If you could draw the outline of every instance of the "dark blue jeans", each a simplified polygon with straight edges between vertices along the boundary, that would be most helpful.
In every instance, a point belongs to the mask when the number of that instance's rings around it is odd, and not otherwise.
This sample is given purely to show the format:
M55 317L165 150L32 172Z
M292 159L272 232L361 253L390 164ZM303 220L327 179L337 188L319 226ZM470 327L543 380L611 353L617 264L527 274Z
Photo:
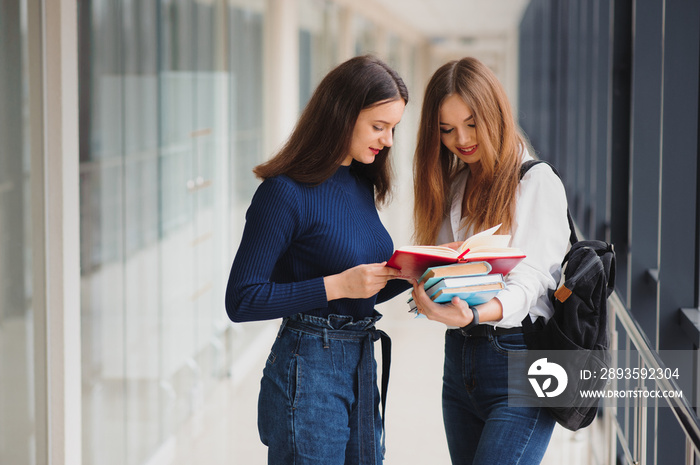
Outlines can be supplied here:
M538 407L508 407L508 357L523 357L523 373L526 373L525 360L526 348L522 334L494 335L490 329L486 336L465 336L457 330L448 330L446 334L443 386L443 416L452 464L504 465L509 464L527 465L539 464L545 452L556 422L545 409Z
M379 410L380 397L377 386L377 366L374 356L373 342L381 337L388 342L385 334L373 327L381 315L354 322L350 316L331 315L328 319L305 315L297 315L284 319L263 371L258 406L258 427L262 442L268 446L268 464L308 465L382 464L383 459L382 431L383 425Z

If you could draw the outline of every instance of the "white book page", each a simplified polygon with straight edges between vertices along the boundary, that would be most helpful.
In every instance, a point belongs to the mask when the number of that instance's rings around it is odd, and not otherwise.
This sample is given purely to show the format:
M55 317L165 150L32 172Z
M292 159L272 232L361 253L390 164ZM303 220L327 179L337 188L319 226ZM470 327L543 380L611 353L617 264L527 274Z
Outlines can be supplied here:
M458 255L464 252L465 250L485 246L497 248L503 248L508 247L511 237L510 235L495 235L494 232L500 228L501 224L500 224L476 234L465 240L461 246L457 249Z
M411 252L422 254L428 254L432 255L448 257L453 257L455 258L459 255L456 251L448 247L436 246L405 246L398 249L402 251Z

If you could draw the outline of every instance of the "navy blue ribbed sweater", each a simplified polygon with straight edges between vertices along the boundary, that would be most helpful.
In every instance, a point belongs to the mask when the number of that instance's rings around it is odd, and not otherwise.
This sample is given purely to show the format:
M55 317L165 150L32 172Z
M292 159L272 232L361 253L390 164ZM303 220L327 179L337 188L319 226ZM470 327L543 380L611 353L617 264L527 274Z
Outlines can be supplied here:
M406 281L393 279L379 295L368 299L340 299L328 302L322 277L338 273L360 264L383 262L391 256L393 249L392 240L380 220L375 205L371 182L355 176L351 167L341 166L331 178L319 185L313 186L296 182L285 176L272 177L262 182L256 191L246 215L246 222L240 245L232 266L226 292L226 307L229 317L236 322L272 319L302 313L324 317L330 314L349 315L359 319L372 315L375 303L386 300L410 287Z

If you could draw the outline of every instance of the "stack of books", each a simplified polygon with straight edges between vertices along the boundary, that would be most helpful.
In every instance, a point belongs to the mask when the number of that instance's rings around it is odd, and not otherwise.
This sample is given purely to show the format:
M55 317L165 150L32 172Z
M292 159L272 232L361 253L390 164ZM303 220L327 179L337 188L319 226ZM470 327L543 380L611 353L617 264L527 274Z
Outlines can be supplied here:
M440 303L450 302L455 295L467 302L470 306L482 304L496 296L505 286L504 277L526 257L522 250L509 246L512 236L496 234L501 224L473 235L454 249L443 246L408 246L397 249L387 262L387 266L400 270L403 277L415 279L422 285L433 301ZM416 312L416 306L411 297L408 302L411 312Z
M428 268L420 278L419 283L423 285L426 292L434 302L441 303L450 302L456 296L465 301L470 306L482 304L493 298L506 287L502 273L492 273L492 266L486 261L465 262ZM408 301L410 312L416 313L416 304L411 297Z

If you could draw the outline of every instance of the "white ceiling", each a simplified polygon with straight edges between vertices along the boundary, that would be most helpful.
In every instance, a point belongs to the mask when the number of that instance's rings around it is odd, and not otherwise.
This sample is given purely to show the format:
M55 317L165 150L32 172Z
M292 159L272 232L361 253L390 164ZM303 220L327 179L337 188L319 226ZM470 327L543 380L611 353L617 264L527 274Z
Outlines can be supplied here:
M380 16L394 18L399 23L428 39L433 45L428 69L432 70L448 59L457 59L464 56L474 56L486 63L496 74L504 85L513 102L517 102L518 29L524 11L531 0L347 0L353 4L363 4L365 13L372 10L368 3L375 2L384 12L374 12Z
M445 40L466 42L494 37L501 37L517 28L524 9L531 0L375 0L399 19L423 33L437 42Z

